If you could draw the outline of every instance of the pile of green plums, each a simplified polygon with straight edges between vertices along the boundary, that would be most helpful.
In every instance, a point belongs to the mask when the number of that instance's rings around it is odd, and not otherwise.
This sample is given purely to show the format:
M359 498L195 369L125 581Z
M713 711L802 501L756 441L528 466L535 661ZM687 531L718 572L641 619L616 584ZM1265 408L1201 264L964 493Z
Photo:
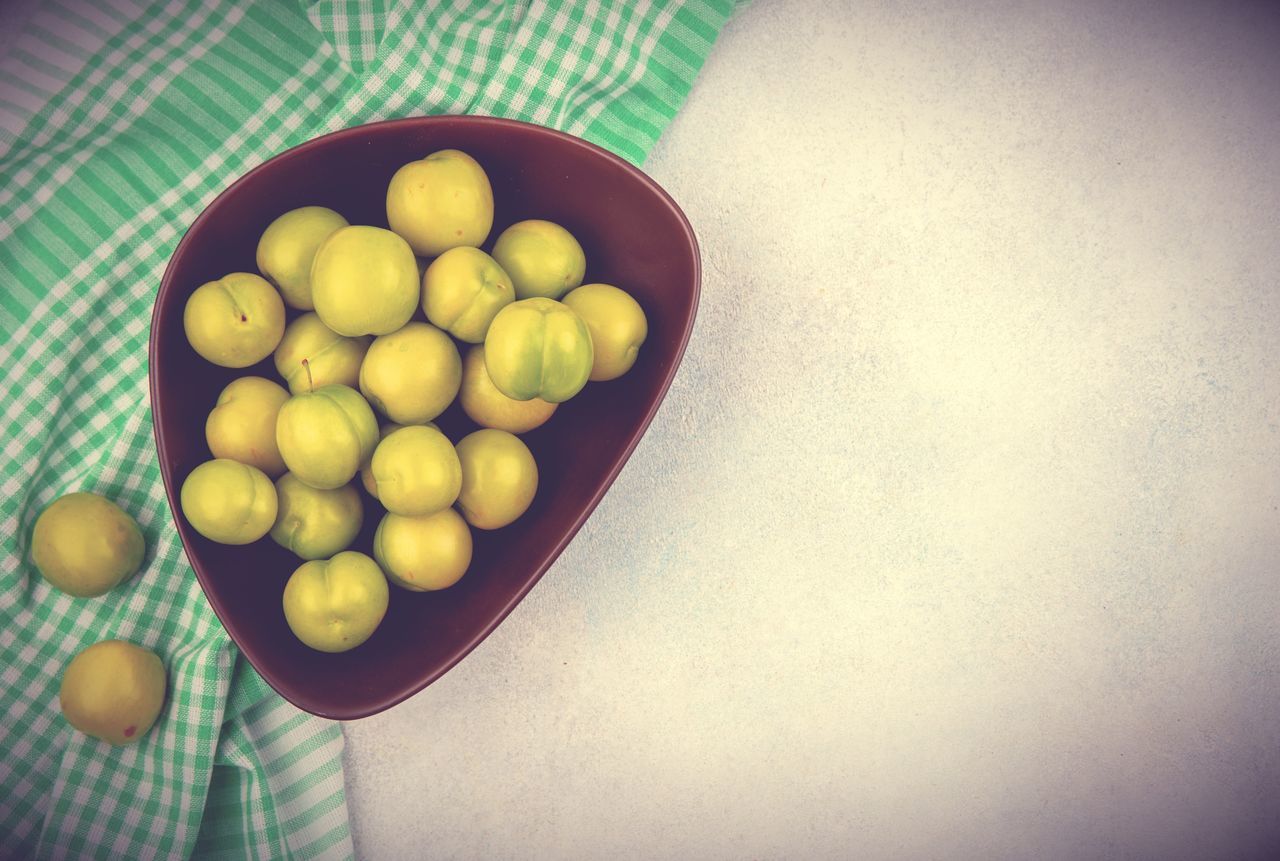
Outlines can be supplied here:
M256 375L237 378L222 390L205 424L211 459L190 471L181 489L181 507L192 528L212 541L241 546L269 537L303 560L283 587L283 615L296 637L315 650L340 653L362 644L381 623L393 585L417 592L445 589L461 579L472 560L472 529L498 530L525 514L538 490L538 464L518 434L534 430L591 381L613 380L630 370L647 335L646 315L629 293L607 283L582 284L587 268L583 247L565 227L543 220L523 220L502 230L488 254L481 249L493 227L494 203L491 183L480 163L462 151L445 149L400 167L386 190L387 228L352 224L332 209L309 205L280 214L264 231L255 250L258 273L234 272L198 287L185 304L184 327L191 346L204 359L226 368L249 368L272 356L279 381ZM453 442L432 422L456 400L479 429ZM351 547L363 525L366 501L385 509L367 553Z

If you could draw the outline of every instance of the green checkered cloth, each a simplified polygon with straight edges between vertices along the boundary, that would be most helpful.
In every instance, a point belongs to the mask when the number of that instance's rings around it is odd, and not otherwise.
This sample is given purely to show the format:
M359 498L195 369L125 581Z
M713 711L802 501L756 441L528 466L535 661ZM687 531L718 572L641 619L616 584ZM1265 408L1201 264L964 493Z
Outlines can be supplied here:
M215 618L187 564L164 498L153 444L146 375L148 319L163 269L185 227L233 179L278 152L324 132L384 118L437 113L501 115L559 127L640 163L679 106L732 6L731 0L672 2L405 2L362 0L313 2L198 0L143 6L141 0L26 0L0 14L0 327L3 470L0 474L0 706L0 857L345 857L353 854L343 782L341 728L289 706L244 662ZM103 598L78 600L50 589L26 558L33 521L50 500L78 488L112 497L142 525L149 550L141 574ZM117 749L69 729L59 714L57 690L62 669L81 647L114 636L157 650L168 668L170 694L159 722L137 745Z

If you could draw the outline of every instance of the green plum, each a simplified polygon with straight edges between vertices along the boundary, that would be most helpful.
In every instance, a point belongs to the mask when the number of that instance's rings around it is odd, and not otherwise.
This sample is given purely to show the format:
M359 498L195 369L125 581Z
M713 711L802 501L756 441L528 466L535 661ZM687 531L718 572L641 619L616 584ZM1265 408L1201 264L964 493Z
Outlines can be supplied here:
M104 594L137 572L143 560L145 549L143 536L135 520L111 501L99 495L86 492L75 492L61 496L46 507L37 519L32 534L30 551L32 560L41 574L51 585L68 594L78 597L94 597Z
M459 247L445 252L431 263L423 277L422 305L429 322L463 341L474 343L482 342L493 317L506 305L515 300L511 279L490 256L477 248Z
M480 429L461 439L456 449L462 472L462 483L458 499L459 507L467 522L474 527L487 530L500 528L513 522L527 510L535 495L538 483L538 470L532 453L519 438L505 431L493 429Z
M619 288L603 283L582 285L570 292L562 301L579 315L587 325L592 340L594 357L590 381L607 381L622 376L633 366L648 332L647 321L643 310L633 297Z
M359 393L347 386L332 384L292 396L280 410L276 430L278 447L289 470L302 482L318 489L336 489L350 482L373 451L378 441L378 425L371 408Z
M588 329L580 317L563 303L548 298L532 298L518 301L501 309L486 334L484 359L491 380L498 390L508 397L522 401L537 397L552 403L566 402L585 386L593 365L593 348Z
M386 578L376 562L363 553L343 550L327 560L310 560L295 570L285 585L282 602L284 614L289 627L301 642L315 650L331 653L345 652L365 642L381 623L389 604L389 590Z
M310 273L312 293L316 313L328 328L343 336L380 335L396 331L409 321L420 301L420 285L416 258L406 241L392 231L370 226L349 226L338 229L325 239L316 252Z
M118 746L133 744L147 733L161 713L167 686L166 670L159 656L143 647L117 638L93 643L76 654L64 670L59 689L59 703L63 716L72 727L88 735Z
M359 369L371 341L368 336L344 337L328 328L316 313L311 312L302 315L289 324L274 355L275 368L288 384L292 393L296 394L331 384L340 384L354 387L358 384Z
M486 240L492 226L494 210L492 190L486 172L472 157L458 150L447 149L432 153L424 158L404 165L392 177L386 195L387 220L391 229L405 238L417 254L432 257L458 246L479 246Z
M280 290L284 300L291 307L303 310L314 309L310 279L310 270L316 252L321 243L338 229L348 226L347 220L337 212L321 206L306 206L288 211L274 220L262 234L256 249L256 261L259 271Z
M377 491L375 495L389 512L408 515L428 514L450 506L457 499L462 483L462 471L458 455L449 440L437 428L424 426L409 426L392 431L378 445L372 458L371 471Z
M427 323L412 322L397 331L376 338L368 350L359 375L360 390L374 407L394 422L402 424L421 424L433 419L446 409L456 396L461 382L461 360L456 345L444 332Z
M375 533L373 548L375 557L390 581L410 591L433 591L449 587L461 578L470 564L473 547L470 531L464 519L451 507L431 514L410 516L388 513L381 521Z
M363 509L358 492L352 483L336 489L319 489L311 487L287 472L277 480L276 485L279 507L277 518L270 532L272 539L302 558L308 560L327 558L347 548L355 538L363 522Z
M281 407L290 395L279 385L262 377L246 376L235 379L223 389L205 424L206 440L213 457L234 460L259 468L271 478L281 474L286 470L275 439L276 420Z
M190 296L184 308L183 322L187 339L197 354L213 364L230 368L244 368L255 364L273 352L283 335L285 324L285 309L280 294L265 280L256 274L236 272L199 286Z
M197 532L215 542L232 545L248 544L265 536L276 519L278 503L275 488L267 475L257 468L228 459L216 459L200 464L190 473L182 485L180 499L184 515Z
M494 244L493 257L512 280L517 298L543 297L556 299L582 283L586 268L585 255L581 246L569 231L552 222L534 219L518 222L505 229Z

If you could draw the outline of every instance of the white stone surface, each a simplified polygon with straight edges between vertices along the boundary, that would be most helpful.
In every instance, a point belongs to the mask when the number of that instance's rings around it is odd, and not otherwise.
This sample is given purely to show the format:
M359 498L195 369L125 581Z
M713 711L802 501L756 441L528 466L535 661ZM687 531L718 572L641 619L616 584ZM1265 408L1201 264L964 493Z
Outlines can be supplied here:
M788 3L759 1L732 20L689 101L647 166L688 212L702 243L706 273L698 327L668 400L620 479L568 551L498 632L438 684L390 712L346 726L350 802L358 851L366 858L1260 858L1280 843L1280 359L1280 16L1262 4L1080 3Z

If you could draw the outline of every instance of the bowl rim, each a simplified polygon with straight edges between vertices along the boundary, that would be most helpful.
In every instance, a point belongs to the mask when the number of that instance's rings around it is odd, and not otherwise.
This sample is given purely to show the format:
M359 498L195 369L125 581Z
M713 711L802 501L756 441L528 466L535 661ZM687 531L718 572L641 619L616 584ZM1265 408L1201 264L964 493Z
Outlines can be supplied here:
M213 611L235 647L271 688L295 706L318 716L336 720L354 720L383 712L414 696L446 674L496 630L542 578L587 521L630 458L660 408L681 363L695 325L700 301L702 265L699 243L688 218L669 194L640 168L596 144L553 128L517 120L481 115L436 114L375 121L326 133L277 153L246 172L218 193L189 225L169 258L154 301L148 340L148 390L156 451L170 515L182 545L183 553ZM209 588L205 573L188 552L189 531L177 514L178 495L172 462L156 418L156 405L161 398L155 372L161 300L174 290L175 272L200 228L221 208L234 191L253 180L281 159L300 157L333 141L360 137L371 129L405 129L462 124L510 130L552 138L590 158L602 158L651 190L674 218L688 244L693 262L691 312L676 339L675 356L660 382L658 391L613 467L541 563L481 630L461 643L430 674L393 693L365 700L359 708L326 708L286 693L287 682L262 668L240 644L225 621L227 611L216 591Z

